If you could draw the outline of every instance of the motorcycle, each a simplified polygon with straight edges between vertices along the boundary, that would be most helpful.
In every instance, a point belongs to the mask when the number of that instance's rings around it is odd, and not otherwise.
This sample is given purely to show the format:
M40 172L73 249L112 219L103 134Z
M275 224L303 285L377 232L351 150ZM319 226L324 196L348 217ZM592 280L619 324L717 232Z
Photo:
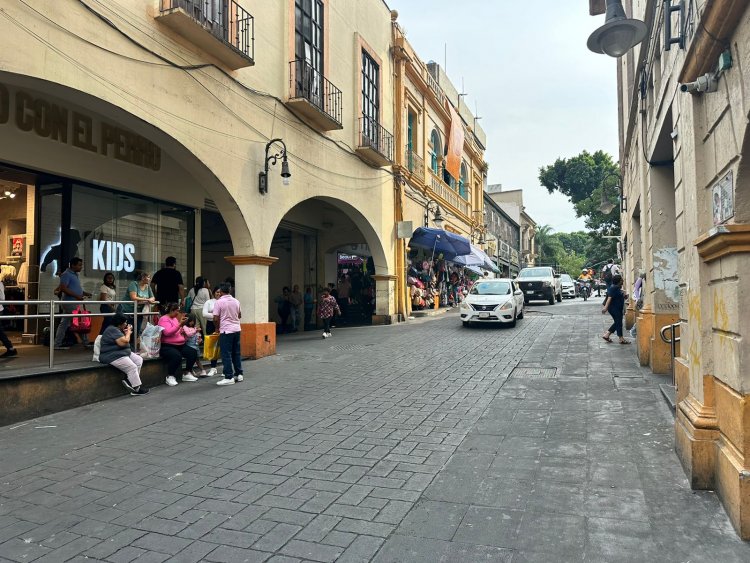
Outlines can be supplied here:
M585 301L587 301L588 297L590 297L590 292L591 292L589 283L587 282L579 282L580 288L580 293L584 300Z

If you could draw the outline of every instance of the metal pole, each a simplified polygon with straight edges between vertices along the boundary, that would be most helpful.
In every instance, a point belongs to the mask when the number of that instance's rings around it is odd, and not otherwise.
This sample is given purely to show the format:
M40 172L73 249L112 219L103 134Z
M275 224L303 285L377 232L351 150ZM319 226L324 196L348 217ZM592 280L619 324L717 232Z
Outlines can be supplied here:
M49 334L49 367L51 370L54 366L54 348L55 344L54 331L54 321L55 301L50 299Z
M133 342L134 352L138 349L137 341L139 332L138 331L138 302L134 300L134 319L133 328L134 332Z

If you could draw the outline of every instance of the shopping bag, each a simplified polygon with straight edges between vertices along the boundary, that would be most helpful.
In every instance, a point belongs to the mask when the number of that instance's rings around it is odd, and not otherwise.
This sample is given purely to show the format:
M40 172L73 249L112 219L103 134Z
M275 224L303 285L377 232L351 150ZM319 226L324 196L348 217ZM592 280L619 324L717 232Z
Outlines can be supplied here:
M159 356L161 341L161 334L164 328L147 322L146 326L140 336L140 355L145 358L154 358Z
M99 362L99 358L100 354L101 346L102 335L98 335L95 340L94 344L92 361L97 362Z
M81 334L88 334L91 330L91 322L90 311L86 310L83 306L79 305L72 312L73 316L70 331Z
M220 358L219 339L219 334L215 333L214 334L206 335L204 338L204 346L203 355L204 359L209 360L217 360Z

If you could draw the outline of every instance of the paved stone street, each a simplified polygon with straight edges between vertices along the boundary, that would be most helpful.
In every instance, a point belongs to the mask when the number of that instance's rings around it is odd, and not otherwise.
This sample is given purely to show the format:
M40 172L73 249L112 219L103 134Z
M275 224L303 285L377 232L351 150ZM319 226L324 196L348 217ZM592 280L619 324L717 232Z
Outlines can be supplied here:
M604 343L598 336L608 321L599 314L599 300L533 307L516 328L462 328L456 313L399 326L337 330L329 341L309 333L281 340L278 356L248 363L245 382L221 389L211 380L154 389L147 397L117 399L0 429L0 561L216 562L369 561L385 562L486 561L750 561L750 546L739 541L714 493L690 491L673 450L672 417L657 387L666 380L638 367L632 347Z

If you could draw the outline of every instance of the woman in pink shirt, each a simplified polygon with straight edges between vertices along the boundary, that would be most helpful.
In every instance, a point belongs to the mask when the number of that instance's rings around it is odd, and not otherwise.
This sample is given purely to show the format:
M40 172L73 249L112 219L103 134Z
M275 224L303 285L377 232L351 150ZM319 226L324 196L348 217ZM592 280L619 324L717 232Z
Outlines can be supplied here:
M176 377L184 357L186 365L184 373L181 378L183 382L193 382L198 380L192 373L198 353L192 348L186 345L186 339L183 328L187 320L186 317L181 317L179 304L175 303L168 303L165 309L165 314L160 317L158 325L162 327L160 356L167 361L168 374L166 378L166 384L175 387L178 383Z

